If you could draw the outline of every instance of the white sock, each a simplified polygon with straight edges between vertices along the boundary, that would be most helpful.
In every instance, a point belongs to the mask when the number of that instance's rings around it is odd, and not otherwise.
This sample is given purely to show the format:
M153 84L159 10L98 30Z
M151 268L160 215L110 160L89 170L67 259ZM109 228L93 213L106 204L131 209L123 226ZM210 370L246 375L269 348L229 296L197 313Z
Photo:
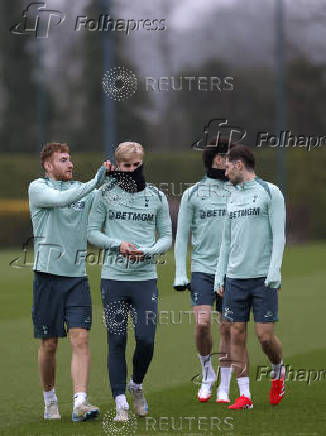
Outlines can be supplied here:
M130 382L133 388L138 389L142 389L143 387L142 383L140 384L136 384L133 380L132 378L130 381Z
M237 378L240 394L240 396L244 395L245 397L250 398L251 398L251 396L249 388L249 377L240 377L242 378Z
M211 355L203 356L198 354L201 363L202 369L202 381L204 382L208 382L213 381L216 377L215 372L212 366L211 357Z
M78 407L82 404L86 402L87 397L87 393L85 392L79 392L74 394L73 399L74 407Z
M44 402L46 406L47 405L50 403L54 401L58 401L56 394L55 388L54 387L49 391L43 391Z
M230 384L232 373L232 367L220 367L220 380L219 389L218 387L219 392L223 392L229 395L230 388Z
M127 402L125 394L121 394L115 397L116 407L122 407L129 406Z
M280 379L282 374L282 371L281 371L283 364L283 360L280 360L282 361L278 364L275 364L271 363L272 369L272 378L275 379Z

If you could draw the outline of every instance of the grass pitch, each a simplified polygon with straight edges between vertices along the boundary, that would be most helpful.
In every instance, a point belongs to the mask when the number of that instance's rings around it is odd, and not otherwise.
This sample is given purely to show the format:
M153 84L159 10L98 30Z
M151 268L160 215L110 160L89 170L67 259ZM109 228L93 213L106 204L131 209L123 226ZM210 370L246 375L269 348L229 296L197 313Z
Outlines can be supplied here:
M144 384L150 410L148 419L132 421L129 425L113 425L111 418L114 410L114 403L111 397L106 369L106 334L103 322L99 289L100 271L99 266L89 265L88 269L93 300L93 328L90 335L90 344L92 360L89 394L90 401L101 407L101 418L94 422L71 423L72 389L70 373L71 350L67 339L60 340L57 367L57 390L62 418L62 422L44 422L42 418L43 410L43 400L37 372L37 354L38 342L32 338L31 306L32 302L32 265L16 268L23 263L24 254L20 249L0 251L2 287L0 296L1 324L1 357L0 362L1 378L0 393L1 403L0 436L71 436L140 435L144 436L179 435L195 436L206 435L317 436L326 434L325 387L326 348L325 344L326 272L325 267L326 245L317 243L286 248L283 272L283 287L280 293L280 321L277 327L277 332L283 344L285 363L292 366L292 375L286 386L286 396L279 406L273 407L268 404L269 382L267 378L257 381L257 367L269 364L261 351L253 330L253 323L249 328L249 341L251 388L254 405L252 410L230 411L224 405L215 403L215 391L209 403L199 403L195 399L198 386L191 382L192 378L201 371L194 344L194 318L188 313L191 309L189 293L177 293L172 290L174 270L171 250L167 255L167 263L159 268L159 298L160 324L157 331L155 356ZM130 333L128 348L128 362L131 369L131 359L134 342ZM218 351L218 324L214 323L214 352ZM237 386L233 378L231 388L231 400L238 396ZM10 261L18 257L14 267L9 266ZM32 260L28 254L27 263ZM216 358L215 367L219 364Z

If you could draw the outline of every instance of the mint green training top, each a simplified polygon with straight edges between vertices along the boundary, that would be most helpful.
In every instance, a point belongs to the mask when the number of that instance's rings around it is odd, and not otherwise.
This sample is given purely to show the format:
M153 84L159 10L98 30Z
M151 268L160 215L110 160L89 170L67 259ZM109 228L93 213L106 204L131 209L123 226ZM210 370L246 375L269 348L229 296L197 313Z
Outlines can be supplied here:
M93 244L101 248L107 249L104 257L101 277L105 279L111 279L125 281L140 281L157 278L156 263L162 263L162 259L159 260L159 255L165 252L172 245L172 230L168 204L166 196L155 187L146 185L145 190L134 193L126 192L113 182L113 185L106 184L98 191L91 209L88 225L88 240ZM145 255L145 259L141 261L130 260L119 253L119 248L122 240L136 245Z
M215 290L224 285L224 277L241 279L250 278L266 277L265 285L275 288L281 287L281 271L282 259L285 242L285 207L283 195L278 187L257 177L251 181L245 182L237 185L232 193L227 205L227 212L220 254L215 277Z
M234 188L230 183L206 176L183 193L178 215L178 222L175 249L176 274L174 282L174 286L180 286L189 283L187 272L187 250L190 230L192 235L192 246L191 271L215 274L222 237L226 211L226 204L231 192Z
M85 261L87 245L87 222L89 210L94 197L94 189L100 187L105 179L106 169L103 165L98 171L95 178L86 183L75 181L58 181L48 178L39 178L30 183L28 191L30 212L33 226L34 242L34 270L68 277L82 277L86 275Z

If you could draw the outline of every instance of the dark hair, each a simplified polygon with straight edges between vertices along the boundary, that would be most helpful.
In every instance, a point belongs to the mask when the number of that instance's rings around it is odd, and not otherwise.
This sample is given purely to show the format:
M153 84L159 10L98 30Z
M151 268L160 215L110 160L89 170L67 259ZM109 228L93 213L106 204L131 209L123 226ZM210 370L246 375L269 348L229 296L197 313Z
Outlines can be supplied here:
M241 160L244 164L246 168L246 169L253 170L255 167L255 159L253 154L249 147L242 145L237 145L231 149L230 150L227 156L230 161Z
M69 153L69 148L67 144L65 143L58 143L52 142L54 143L48 143L44 145L41 151L40 156L41 164L44 169L44 162L50 158L51 158L52 154L56 152L63 153Z
M212 163L216 155L221 154L221 155L226 154L230 151L229 150L235 146L234 144L230 143L229 138L220 138L214 137L210 139L210 140L202 154L203 162L206 169L210 169L212 167Z

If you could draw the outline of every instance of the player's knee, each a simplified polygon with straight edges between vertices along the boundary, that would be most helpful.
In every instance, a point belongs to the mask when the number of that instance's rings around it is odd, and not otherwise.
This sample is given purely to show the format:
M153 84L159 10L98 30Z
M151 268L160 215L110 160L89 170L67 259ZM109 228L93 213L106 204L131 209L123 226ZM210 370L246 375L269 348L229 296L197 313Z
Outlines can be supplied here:
M83 330L79 331L73 331L70 333L71 343L73 348L79 349L84 348L88 346L88 334L87 330Z
M230 323L225 321L221 321L220 324L219 328L220 332L220 335L224 337L230 337L231 331L231 325Z
M53 338L49 338L51 339L43 339L41 343L41 347L45 352L50 353L55 353L57 349L57 345L58 345L57 339Z
M246 338L246 332L245 328L236 324L232 324L231 327L230 333L232 342L238 344L245 342Z
M257 335L260 343L264 350L265 349L269 349L271 346L273 342L273 335L266 333L261 333Z
M203 333L207 332L210 328L210 318L208 317L203 317L198 319L197 318L196 327L198 332Z
M140 347L146 352L151 351L154 347L154 338L148 337L136 337L136 344Z

